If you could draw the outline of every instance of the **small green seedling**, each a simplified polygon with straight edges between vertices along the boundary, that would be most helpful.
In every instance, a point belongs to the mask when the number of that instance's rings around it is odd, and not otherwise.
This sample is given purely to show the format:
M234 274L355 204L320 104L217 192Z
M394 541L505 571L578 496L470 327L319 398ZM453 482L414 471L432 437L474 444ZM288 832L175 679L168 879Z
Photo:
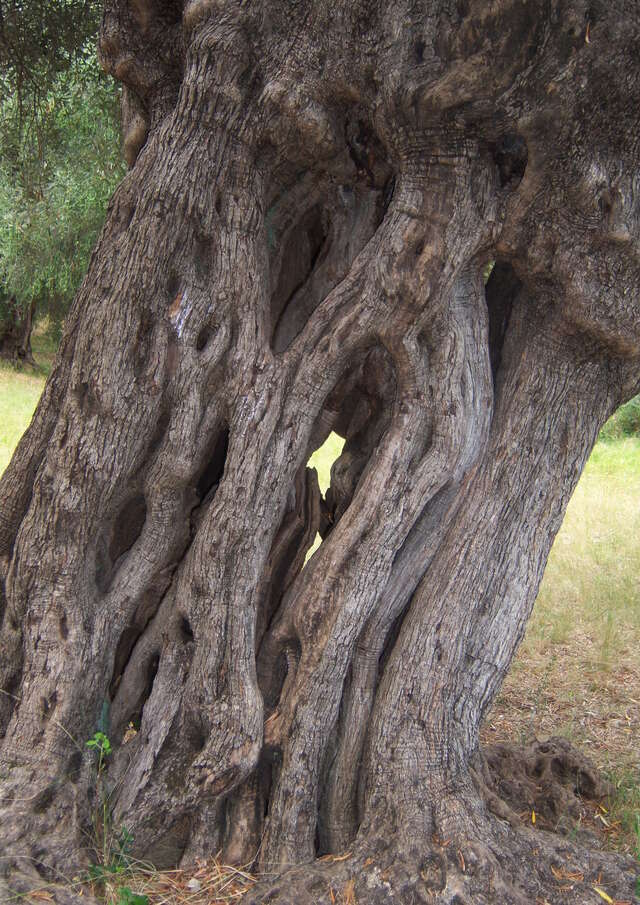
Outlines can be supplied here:
M119 896L117 905L149 905L148 897L145 895L132 892L130 888L126 887L122 887L119 891Z
M111 818L109 803L109 798L103 776L106 764L106 759L112 751L110 740L104 732L98 731L86 743L87 747L95 750L98 754L98 761L96 769L97 791L100 801L99 809L94 818L94 830L97 840L101 836L102 848L102 868L104 869L110 863L109 851L110 847L109 843Z
M99 753L99 759L98 774L104 766L105 759L112 751L110 740L105 733L98 731L86 743L86 747L94 749Z

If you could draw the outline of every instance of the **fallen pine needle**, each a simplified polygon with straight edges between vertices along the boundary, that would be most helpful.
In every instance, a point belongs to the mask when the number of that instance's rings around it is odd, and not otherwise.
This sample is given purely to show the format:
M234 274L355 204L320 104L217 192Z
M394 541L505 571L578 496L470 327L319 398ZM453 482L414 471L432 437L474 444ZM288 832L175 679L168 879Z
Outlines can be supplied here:
M340 862L346 860L352 856L352 852L349 851L341 855L330 854L322 856L319 860L325 862L333 862L331 863Z
M355 892L355 882L352 878L346 885L343 891L344 905L356 905Z

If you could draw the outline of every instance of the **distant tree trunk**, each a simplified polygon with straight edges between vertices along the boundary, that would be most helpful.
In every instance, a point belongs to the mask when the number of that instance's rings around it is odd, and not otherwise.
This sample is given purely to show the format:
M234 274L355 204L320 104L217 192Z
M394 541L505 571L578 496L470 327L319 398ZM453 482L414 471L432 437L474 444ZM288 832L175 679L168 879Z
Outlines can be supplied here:
M4 305L5 315L0 322L0 357L15 362L24 362L30 364L34 364L31 346L31 337L33 326L33 320L35 312L35 301L25 308L18 304L15 298L11 298Z
M114 825L133 833L135 853L163 867L217 852L278 876L259 885L247 902L329 903L352 887L357 903L578 901L559 889L549 865L560 858L585 875L576 888L586 903L598 874L611 897L630 900L635 876L631 862L505 822L512 815L488 786L477 734L523 634L554 535L602 422L639 388L640 69L637 58L640 12L631 1L513 0L420 3L193 0L189 4L109 1L105 8L100 47L105 64L125 85L125 147L132 169L116 192L37 413L0 483L0 734L0 830L5 888L17 890L86 862L95 798L95 758L83 743L101 729L114 746L107 776ZM347 439L325 501L306 462L333 429ZM319 528L325 540L305 566L305 556ZM497 262L485 287L483 270Z

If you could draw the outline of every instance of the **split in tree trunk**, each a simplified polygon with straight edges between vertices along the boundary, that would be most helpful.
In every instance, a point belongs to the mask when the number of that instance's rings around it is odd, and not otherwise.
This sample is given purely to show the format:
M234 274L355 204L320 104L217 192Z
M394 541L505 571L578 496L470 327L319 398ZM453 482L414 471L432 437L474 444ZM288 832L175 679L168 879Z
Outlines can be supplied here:
M138 856L167 867L219 851L272 875L248 897L250 902L327 902L350 888L358 902L518 903L545 896L562 903L551 867L563 857L584 875L585 890L599 874L611 897L632 898L634 865L620 857L512 825L512 812L478 747L478 732L523 634L553 538L600 426L620 403L638 391L640 265L638 260L640 71L636 53L640 16L634 4L557 0L403 3L171 2L108 0L100 36L103 63L124 85L125 150L132 169L116 192L40 405L0 484L0 840L4 888L17 890L87 863L97 766L84 741L106 731L115 750L98 785L109 788L113 825L126 827ZM325 500L306 462L333 429L346 439ZM317 531L324 542L304 564ZM485 289L482 271L496 261Z

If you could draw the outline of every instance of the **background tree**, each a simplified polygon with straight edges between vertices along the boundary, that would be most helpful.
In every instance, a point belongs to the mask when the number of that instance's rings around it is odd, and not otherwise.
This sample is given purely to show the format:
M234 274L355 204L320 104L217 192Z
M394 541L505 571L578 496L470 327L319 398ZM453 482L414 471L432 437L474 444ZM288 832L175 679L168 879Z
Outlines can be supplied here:
M58 337L61 323L83 276L105 214L107 202L123 172L119 139L118 92L101 71L93 49L99 20L98 4L19 4L5 9L0 30L0 83L2 98L0 111L0 355L14 359L31 359L30 338L35 316L47 316L51 331Z
M602 422L638 389L639 218L640 16L636 3L571 0L305 3L195 0L185 3L108 0L101 28L101 60L124 83L125 150L132 169L117 189L38 410L1 482L0 555L3 582L0 672L3 783L0 822L6 887L19 890L82 861L96 767L76 741L107 730L115 751L108 773L115 821L134 835L136 853L165 866L218 851L286 877L263 882L248 902L327 902L350 883L357 902L474 902L586 901L598 876L612 897L630 900L636 876L627 860L509 825L513 816L491 788L478 747L478 730L521 639L554 534ZM347 439L324 502L306 462L332 428ZM559 860L585 879L559 892L550 866ZM325 541L303 569L304 558L319 526ZM488 260L497 261L485 290L482 274ZM135 738L122 745L128 723L140 726ZM311 863L326 852L345 856Z
M67 69L86 42L95 36L101 18L101 4L95 0L52 0L45 4L19 0L2 0L0 7L0 70L14 90L29 92L23 96L23 106L46 95L52 76Z

